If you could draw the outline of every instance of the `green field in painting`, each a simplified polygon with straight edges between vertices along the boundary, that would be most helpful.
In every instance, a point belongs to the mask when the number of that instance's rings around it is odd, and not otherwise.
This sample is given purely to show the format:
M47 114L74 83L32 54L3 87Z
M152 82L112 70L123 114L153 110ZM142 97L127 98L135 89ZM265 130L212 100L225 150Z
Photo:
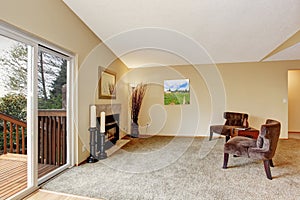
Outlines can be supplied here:
M186 104L190 104L190 93L188 92L165 92L164 95L164 104L167 105L171 105Z

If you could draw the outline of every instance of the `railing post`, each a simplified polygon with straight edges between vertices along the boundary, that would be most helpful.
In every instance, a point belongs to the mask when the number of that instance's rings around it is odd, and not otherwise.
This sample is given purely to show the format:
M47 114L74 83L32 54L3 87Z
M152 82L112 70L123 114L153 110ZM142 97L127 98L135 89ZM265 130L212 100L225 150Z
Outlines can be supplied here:
M44 121L43 127L44 133L44 150L43 148L44 154L44 158L43 163L46 164L47 164L48 160L48 152L47 154L48 150L48 130L47 132L48 128L47 130L48 118L44 116L43 115Z
M16 125L16 130L15 128L16 132L16 152L18 155L20 150L19 143L19 127L20 126Z
M7 154L7 122L8 121L4 120L4 125L3 129L4 133L3 131L4 146L4 154Z
M12 122L10 122L10 153L13 153L13 129Z
M25 127L22 127L22 154L25 154Z
M51 153L52 141L52 136L51 138L52 134L52 129L51 131L52 123L51 116L49 116L48 119L48 124L49 122L47 131L48 137L48 143L49 141L48 148L48 159L47 164L52 164L52 159L51 161L52 155L51 156L52 151Z
M38 133L39 157L39 161L44 164L58 165L58 166L66 164L66 137L67 137L66 133L67 129L66 120L66 110L39 110L38 118L39 128ZM0 113L0 120L3 120L3 153L5 154L9 152L14 153L18 153L26 154L26 129L27 125L26 122L21 121L3 113ZM14 143L16 143L16 147L14 147ZM9 144L9 151L7 149Z
M61 161L61 155L60 157L61 153L61 117L58 117L57 120L57 162L59 166L62 164Z
M54 116L52 117L51 118L52 124L52 128L51 135L52 133L52 137L51 141L52 139L51 155L52 155L51 160L51 164L56 165L56 147L55 149L56 145L56 120L55 122L56 117Z
M38 139L39 137L39 150L40 154L41 162L45 164L57 165L60 166L66 164L66 146L65 148L66 142L66 110L39 110L38 112L40 129Z
M3 120L3 153L6 154L9 152L12 153L20 153L20 126L22 130L22 153L25 154L25 137L27 124L23 121L21 121L13 117L0 112L0 120ZM16 143L16 147L14 147L14 142ZM8 146L9 143L9 150L7 150ZM9 123L9 127L8 126L8 121ZM9 129L9 133L8 130L8 128ZM14 138L15 136L15 140ZM9 142L8 140L9 138Z
M62 122L63 120L62 127L62 156L63 164L66 164L66 145L65 147L66 143L66 116L62 117Z

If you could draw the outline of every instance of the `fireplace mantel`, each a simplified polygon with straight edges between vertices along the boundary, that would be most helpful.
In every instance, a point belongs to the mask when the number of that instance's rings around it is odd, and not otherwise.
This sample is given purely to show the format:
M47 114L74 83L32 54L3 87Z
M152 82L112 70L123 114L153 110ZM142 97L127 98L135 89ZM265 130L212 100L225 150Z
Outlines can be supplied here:
M100 112L105 112L105 115L107 115L120 114L121 112L121 104L98 104L94 105L96 106L96 112L97 117L100 117Z

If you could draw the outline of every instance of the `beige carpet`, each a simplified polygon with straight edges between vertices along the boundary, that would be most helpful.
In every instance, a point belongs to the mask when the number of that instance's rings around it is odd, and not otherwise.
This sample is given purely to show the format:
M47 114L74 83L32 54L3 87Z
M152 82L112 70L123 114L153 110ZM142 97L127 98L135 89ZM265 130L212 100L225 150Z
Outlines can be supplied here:
M300 150L300 139L280 140L276 154L273 160L275 167L271 169L274 180L267 180L262 162L251 160L247 158L233 157L229 158L228 169L222 170L224 137L210 141L200 138L160 137L156 136L151 138L133 139L107 159L93 164L87 164L77 167L72 168L46 184L42 188L49 190L96 198L121 200L136 199L219 199L272 199L276 200L280 199L289 200L300 198L300 160L299 156Z
M121 139L117 141L116 144L107 150L106 151L108 157L112 156L112 154L119 150L121 148L129 142L131 141L128 139Z

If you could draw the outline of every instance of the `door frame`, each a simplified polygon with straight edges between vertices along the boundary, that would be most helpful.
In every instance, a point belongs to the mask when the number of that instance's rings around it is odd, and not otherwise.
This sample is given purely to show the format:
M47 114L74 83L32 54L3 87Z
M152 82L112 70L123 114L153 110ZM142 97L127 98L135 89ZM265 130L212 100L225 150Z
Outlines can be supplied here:
M27 112L27 188L9 198L10 199L20 199L28 195L37 189L39 185L67 168L74 166L75 162L76 148L75 142L76 136L74 130L74 121L77 109L70 109L75 106L76 100L75 96L76 90L75 77L75 58L74 54L55 45L49 43L37 37L23 31L3 21L0 21L0 35L22 42L29 46L28 49L28 70L28 81L27 85L28 89ZM37 93L37 73L38 53L39 45L41 45L64 54L68 57L67 78L67 151L67 163L38 180L38 159L37 161L38 153L38 126L37 121L38 113L37 104L38 106Z
M74 112L72 112L72 108L74 107L74 102L73 87L70 87L73 85L74 75L74 56L69 55L61 50L55 49L55 47L51 47L51 44L46 46L52 49L50 50L42 46L39 46L38 49L43 51L63 58L67 60L67 96L67 106L66 110L67 116L67 157L66 164L50 172L42 177L38 179L38 185L42 184L43 183L59 173L60 173L70 167L75 165L74 162L74 134L70 134L74 132L73 125L71 125L74 118ZM66 55L58 54L60 53L55 53L55 51L65 54Z

